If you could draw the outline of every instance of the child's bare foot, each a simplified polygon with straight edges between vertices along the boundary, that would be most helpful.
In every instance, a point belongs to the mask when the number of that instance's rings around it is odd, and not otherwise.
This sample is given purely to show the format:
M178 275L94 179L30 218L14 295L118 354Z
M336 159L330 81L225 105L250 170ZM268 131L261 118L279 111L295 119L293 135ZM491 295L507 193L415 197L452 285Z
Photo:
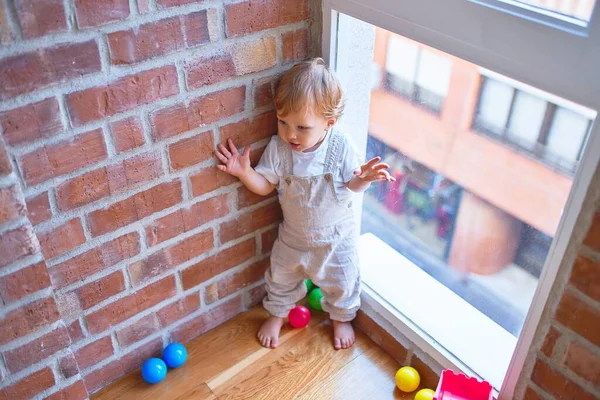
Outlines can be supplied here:
M333 320L334 336L334 347L336 350L343 349L347 349L353 346L355 339L355 335L354 330L350 322L340 322Z
M269 348L276 348L279 344L278 342L280 330L284 322L284 319L279 317L271 316L263 323L257 334L257 338L258 338L262 346Z

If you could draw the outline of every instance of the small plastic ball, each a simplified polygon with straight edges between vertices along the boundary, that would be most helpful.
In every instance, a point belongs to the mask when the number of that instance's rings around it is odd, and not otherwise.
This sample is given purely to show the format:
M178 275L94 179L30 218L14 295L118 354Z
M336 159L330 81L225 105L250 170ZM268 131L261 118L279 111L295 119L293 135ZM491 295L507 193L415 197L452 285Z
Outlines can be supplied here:
M167 372L167 367L164 361L158 358L151 358L144 362L141 370L143 379L147 382L151 384L155 384L162 381L165 377Z
M307 293L310 293L313 289L315 287L313 283L310 279L307 279L304 281L307 289Z
M187 358L187 350L182 344L178 343L171 343L163 350L162 357L168 367L172 368L176 368L184 364Z
M306 326L310 321L311 316L310 312L306 307L302 306L296 306L289 312L288 317L290 324L295 328L302 328Z
M322 311L321 299L324 297L320 288L316 288L311 291L308 298L309 305L314 309L320 311Z
M414 368L410 367L401 367L397 372L395 376L395 381L397 386L401 391L406 392L412 392L417 389L420 383L420 377L418 372Z
M429 389L423 389L416 393L414 400L433 400L435 393L433 390Z

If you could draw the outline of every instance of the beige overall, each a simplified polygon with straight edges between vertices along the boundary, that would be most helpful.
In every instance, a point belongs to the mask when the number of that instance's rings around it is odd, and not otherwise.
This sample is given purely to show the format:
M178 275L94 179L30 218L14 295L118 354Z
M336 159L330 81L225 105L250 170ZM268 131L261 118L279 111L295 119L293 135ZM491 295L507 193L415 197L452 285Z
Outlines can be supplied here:
M360 305L360 281L354 217L352 206L352 193L344 188L336 190L333 180L334 172L341 165L344 141L339 133L332 131L325 140L330 140L326 156L323 174L309 177L293 176L292 148L280 139L278 143L278 151L282 158L283 168L283 175L278 184L279 200L283 211L284 219L279 228L279 235L273 247L271 258L271 266L265 274L267 295L263 302L265 309L276 317L287 317L288 312L308 293L303 279L309 278L321 289L324 296L322 303L323 310L329 313L332 320L345 322L353 320Z

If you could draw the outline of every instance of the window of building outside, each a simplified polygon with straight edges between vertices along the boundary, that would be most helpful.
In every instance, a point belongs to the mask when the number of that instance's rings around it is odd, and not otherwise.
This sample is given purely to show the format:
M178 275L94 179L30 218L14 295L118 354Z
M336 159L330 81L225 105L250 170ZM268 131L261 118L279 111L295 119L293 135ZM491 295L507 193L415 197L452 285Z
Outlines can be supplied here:
M595 4L595 0L523 0L519 0L516 2L528 5L544 10L552 11L553 12L578 19L584 21L588 21L590 18Z
M369 258L361 258L364 282L451 353L499 389L530 305L573 183L573 179L595 115L593 111L485 70L476 65L378 27L373 27L374 35L370 57L372 71L366 160L379 155L389 165L396 182L373 184L364 196L361 218L361 247L368 247ZM337 70L344 71L347 58L338 56L349 43L346 35L338 34ZM346 16L341 14L338 28L342 33Z

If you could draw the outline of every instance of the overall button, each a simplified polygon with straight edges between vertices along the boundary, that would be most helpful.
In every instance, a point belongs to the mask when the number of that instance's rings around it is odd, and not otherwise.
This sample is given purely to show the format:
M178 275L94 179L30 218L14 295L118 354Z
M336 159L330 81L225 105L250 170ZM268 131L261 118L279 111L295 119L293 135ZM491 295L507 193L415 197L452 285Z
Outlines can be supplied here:
M291 183L291 178L289 177L287 177L286 180L285 180L288 185L292 184Z
M327 182L331 181L331 176L330 174L326 174L325 177L324 177Z

